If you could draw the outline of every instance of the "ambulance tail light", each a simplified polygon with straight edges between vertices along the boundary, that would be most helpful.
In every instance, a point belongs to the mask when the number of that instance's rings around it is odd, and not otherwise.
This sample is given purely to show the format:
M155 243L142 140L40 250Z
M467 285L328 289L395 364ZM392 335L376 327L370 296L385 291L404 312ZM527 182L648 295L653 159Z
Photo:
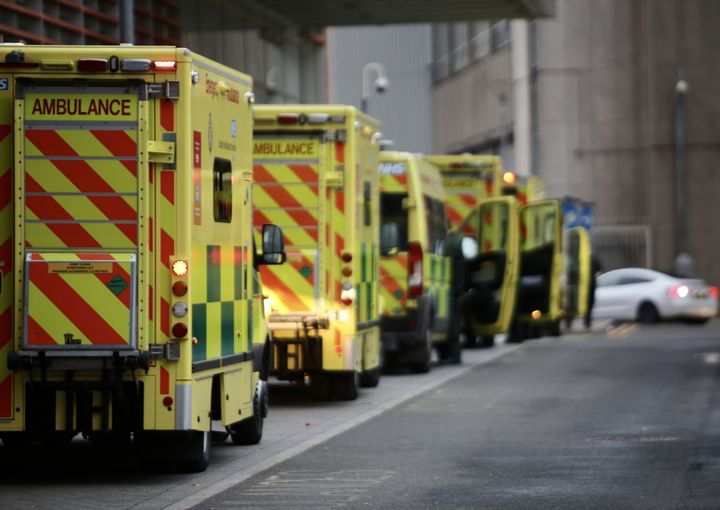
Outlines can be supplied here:
M414 298L422 296L423 292L423 253L422 248L419 242L410 242L408 245L408 297Z
M301 115L293 113L282 113L277 115L276 119L279 124L287 125L292 124L300 124Z
M341 256L341 260L346 263L347 263L351 262L353 257L351 253L347 252L343 252Z
M172 328L172 334L174 338L183 338L187 337L188 331L188 326L184 323L175 323Z
M188 266L187 261L183 260L177 260L172 263L172 271L175 276L179 277L183 277L187 275L188 270Z
M77 67L78 71L89 72L103 72L108 70L108 59L86 58L88 59L79 59L77 63Z
M711 286L709 290L710 296L713 298L718 299L718 298L720 295L720 290L715 286Z
M187 260L183 259L170 259L171 277L171 320L176 321L180 319L188 320L189 309L188 302L188 282L189 266ZM181 339L187 338L189 331L187 323L183 322L175 322L171 329L172 338Z
M157 60L153 62L153 70L160 72L172 72L176 70L176 61L164 60Z

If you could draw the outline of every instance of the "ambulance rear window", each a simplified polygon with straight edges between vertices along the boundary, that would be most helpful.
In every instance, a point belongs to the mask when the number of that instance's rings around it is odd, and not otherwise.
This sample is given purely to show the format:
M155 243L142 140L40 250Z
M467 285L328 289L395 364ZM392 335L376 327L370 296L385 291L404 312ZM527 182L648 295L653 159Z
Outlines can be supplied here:
M407 198L407 194L397 193L382 193L380 205L381 213L381 224L394 223L398 224L400 237L398 247L400 251L407 251L408 233L408 211L403 205L403 200Z
M231 222L232 212L232 169L230 161L222 158L215 158L213 166L213 200L214 220L217 222Z

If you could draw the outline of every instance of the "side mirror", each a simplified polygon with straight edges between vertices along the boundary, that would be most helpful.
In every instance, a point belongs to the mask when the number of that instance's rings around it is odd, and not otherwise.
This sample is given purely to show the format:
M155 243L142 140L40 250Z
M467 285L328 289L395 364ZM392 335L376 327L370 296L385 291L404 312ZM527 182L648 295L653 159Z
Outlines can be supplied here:
M468 236L463 236L461 243L461 250L464 258L469 261L477 258L479 253L477 240L472 237Z
M380 240L380 250L382 256L392 256L398 253L400 241L399 226L397 223L385 223L381 225Z
M274 265L285 263L286 258L286 254L284 250L284 243L282 231L278 226L271 224L265 224L262 228L262 251L261 264Z

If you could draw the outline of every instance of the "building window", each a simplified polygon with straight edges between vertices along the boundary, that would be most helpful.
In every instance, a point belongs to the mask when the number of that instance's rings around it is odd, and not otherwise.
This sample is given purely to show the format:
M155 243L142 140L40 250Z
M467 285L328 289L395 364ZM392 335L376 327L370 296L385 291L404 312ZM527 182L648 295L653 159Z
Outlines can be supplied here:
M227 223L231 222L232 212L232 169L230 161L222 158L215 158L213 166L213 200L214 220L217 222L223 222Z
M510 43L510 22L505 20L494 22L491 26L491 45L493 52Z
M477 60L489 54L490 52L490 24L486 21L479 21L470 23L470 59Z

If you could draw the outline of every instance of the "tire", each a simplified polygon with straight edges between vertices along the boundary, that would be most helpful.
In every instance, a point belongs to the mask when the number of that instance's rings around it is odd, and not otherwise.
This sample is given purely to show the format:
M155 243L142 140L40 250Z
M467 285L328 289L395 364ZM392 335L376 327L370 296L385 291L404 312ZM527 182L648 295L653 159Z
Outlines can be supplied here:
M494 346L495 344L495 336L493 335L483 335L481 339L481 346L484 348L490 348Z
M419 354L420 361L410 362L409 367L410 371L414 373L428 373L431 368L432 351L431 342L431 334L430 329L426 329L425 336L425 341L422 346L419 347L417 351Z
M267 414L267 402L268 396L267 387L267 383L263 381L258 381L254 398L253 399L253 416L247 419L228 426L228 430L234 445L251 445L258 444L262 438L264 419Z
M31 442L30 436L25 432L5 432L0 438L2 441L5 448L23 448L29 446Z
M358 389L360 381L360 375L354 371L353 372L345 373L332 374L332 393L337 400L355 400L358 396Z
M465 335L465 340L464 344L465 348L469 348L470 349L475 348L478 346L477 337L471 332L466 330Z
M559 337L562 335L561 328L561 320L557 320L552 322L548 325L548 331L549 335L555 337Z
M523 322L518 319L514 319L510 326L510 330L507 336L506 343L511 344L517 344L522 343L527 337L527 324Z
M373 387L377 387L379 383L381 374L381 367L376 368L365 371L360 374L360 386L369 388Z
M659 322L660 318L659 314L655 305L647 301L640 304L637 314L637 322L645 324L654 324Z
M313 400L326 401L331 399L331 389L329 376L325 373L316 373L311 375L310 384L310 393Z
M176 461L176 465L179 470L183 472L192 473L205 471L209 465L211 436L210 431L204 431L194 433L178 446L183 452L183 459Z

